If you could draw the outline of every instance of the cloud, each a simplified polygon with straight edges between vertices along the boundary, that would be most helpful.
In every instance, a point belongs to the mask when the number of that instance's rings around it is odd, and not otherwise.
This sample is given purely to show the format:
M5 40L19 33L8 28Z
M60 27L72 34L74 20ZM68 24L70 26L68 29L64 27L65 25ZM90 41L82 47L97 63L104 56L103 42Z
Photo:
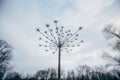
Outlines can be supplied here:
M113 0L91 0L93 1L87 0L76 0L76 3L79 10L84 13L88 15L92 15L90 16L95 15L96 15L100 13L101 13L101 11L110 6L113 2Z
M14 54L13 65L17 71L21 72L25 71L26 73L31 73L36 71L40 69L51 67L57 67L57 59L58 55L56 53L55 55L47 53L43 54L44 50L44 48L39 48L38 45L40 43L38 39L40 35L36 32L35 33L36 26L40 24L40 28L45 31L44 25L48 22L52 24L53 19L58 19L59 21L59 26L64 25L66 30L67 29L71 29L73 32L77 30L79 26L84 26L84 29L80 32L81 36L81 39L85 41L84 42L79 49L74 49L74 51L70 53L72 54L67 54L63 53L62 56L62 64L63 68L67 69L70 68L75 68L78 64L79 62L79 65L85 64L92 65L104 64L104 61L99 57L102 55L102 51L105 47L106 42L104 41L101 30L103 29L104 25L115 20L115 22L119 23L119 18L114 18L118 16L112 16L114 17L104 15L103 12L112 5L113 1L114 0L76 0L72 1L64 0L49 0L51 1L44 0L38 1L40 0L31 1L33 0L27 1L29 0L23 1L18 1L15 0L11 1L6 1L6 5L4 5L4 9L2 13L3 13L0 17L1 22L0 27L0 32L2 32L2 35L0 34L1 37L7 40L13 45L14 49ZM51 25L53 26L52 29L55 25Z

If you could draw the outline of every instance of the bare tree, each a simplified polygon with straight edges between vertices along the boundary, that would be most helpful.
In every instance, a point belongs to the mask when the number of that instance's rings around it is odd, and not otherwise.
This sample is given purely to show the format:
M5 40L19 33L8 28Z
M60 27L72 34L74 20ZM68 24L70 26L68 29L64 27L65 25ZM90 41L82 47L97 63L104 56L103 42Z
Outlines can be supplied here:
M46 70L39 70L35 75L36 78L40 80L48 80L49 75L50 71L50 69Z
M115 26L117 25L109 24L111 25L107 25L104 29L103 32L105 37L108 39L112 40L113 42L112 41L112 46L113 50L119 51L117 52L119 53L120 51L120 26ZM110 59L116 63L117 64L114 64L114 66L117 65L115 66L120 66L120 53L119 55L118 53L119 56L112 56L106 52L104 53L104 57L108 58L109 59ZM110 64L107 66L112 65L113 65L113 64Z
M5 80L24 80L21 78L23 78L22 74L20 74L17 72L8 72L6 76Z
M56 80L57 78L57 73L56 69L52 68L50 70L50 80Z
M68 71L67 76L67 78L65 79L70 80L75 80L75 74L74 70L70 70L72 71Z
M9 68L8 67L9 62L12 56L11 51L12 53L12 48L11 47L6 41L0 40L0 79L2 79L4 75Z
M80 65L76 68L78 77L79 79L81 76L85 76L86 74L86 78L87 76L90 80L91 79L93 70L92 68L86 65Z

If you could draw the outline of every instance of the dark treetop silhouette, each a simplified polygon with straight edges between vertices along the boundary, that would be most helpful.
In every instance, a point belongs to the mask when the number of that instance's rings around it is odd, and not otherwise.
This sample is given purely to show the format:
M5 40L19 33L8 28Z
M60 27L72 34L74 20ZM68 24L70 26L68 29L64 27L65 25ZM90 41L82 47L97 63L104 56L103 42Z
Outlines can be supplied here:
M79 40L79 33L78 35L79 31L83 28L81 27L79 27L79 28L76 32L72 33L71 30L69 30L65 31L63 26L59 27L58 27L57 23L59 22L56 20L54 21L55 25L55 29L51 29L49 24L46 24L46 26L48 30L44 32L41 32L41 30L37 28L36 30L44 37L42 39L40 36L39 40L43 42L43 44L39 44L40 47L45 47L50 49L46 49L45 51L54 50L52 53L54 54L57 50L58 52L58 79L60 80L61 62L61 51L66 51L68 53L73 50L71 49L74 47L79 47L80 45L83 41L81 40Z
M12 48L6 41L2 40L0 40L0 80L2 80L5 75L8 70L9 72L10 66L9 68L9 63L12 57L12 53L10 52L12 52Z

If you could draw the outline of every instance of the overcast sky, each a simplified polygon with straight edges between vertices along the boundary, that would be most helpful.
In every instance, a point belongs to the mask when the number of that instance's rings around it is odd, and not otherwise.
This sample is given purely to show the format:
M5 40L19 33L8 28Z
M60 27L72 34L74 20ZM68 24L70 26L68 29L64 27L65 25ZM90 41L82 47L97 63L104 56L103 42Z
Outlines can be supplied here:
M74 50L74 51L69 54L65 53L62 53L62 66L65 70L74 69L79 65L83 65L86 64L90 66L96 66L105 64L105 60L101 58L103 51L105 51L107 47L107 41L103 36L102 31L105 26L105 25L113 23L115 24L119 24L120 22L120 14L119 16L120 10L120 0L0 0L0 39L6 40L14 49L13 50L13 59L11 60L11 64L16 71L23 73L33 73L40 69L43 69L53 67L57 68L57 62L58 54L44 53L44 50L37 45L41 42L38 39L40 35L34 30L39 26L39 28L43 29L44 32L45 28L46 23L54 25L53 24L53 20L57 20L59 21L58 25L62 25L65 26L65 29L69 29L73 30L73 32L78 29L79 26L84 26L84 29L80 32L81 38L85 42L80 45L82 46Z

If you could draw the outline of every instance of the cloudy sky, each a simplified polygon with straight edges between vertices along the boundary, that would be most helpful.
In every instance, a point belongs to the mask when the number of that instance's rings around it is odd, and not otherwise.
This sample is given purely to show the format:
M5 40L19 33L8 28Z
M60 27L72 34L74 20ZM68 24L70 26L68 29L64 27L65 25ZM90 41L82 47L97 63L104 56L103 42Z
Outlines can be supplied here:
M82 46L74 50L74 51L69 54L65 53L62 53L62 67L66 70L73 69L77 67L78 65L82 65L86 64L90 66L96 66L105 64L105 60L101 58L103 51L105 51L108 43L103 36L102 31L105 26L105 25L113 23L115 24L119 24L120 22L120 14L119 16L120 10L120 0L0 0L0 39L6 40L14 49L13 50L13 58L11 61L11 65L13 66L14 70L18 71L22 73L33 73L40 69L44 69L46 68L53 67L57 68L57 60L58 54L44 53L43 49L38 46L40 42L38 39L40 35L34 30L39 26L39 28L43 29L44 32L45 28L45 23L52 24L53 24L53 20L58 20L59 22L58 26L59 25L64 25L66 29L70 29L74 31L78 29L79 26L84 26L84 29L80 32L81 38L85 42L80 45Z

